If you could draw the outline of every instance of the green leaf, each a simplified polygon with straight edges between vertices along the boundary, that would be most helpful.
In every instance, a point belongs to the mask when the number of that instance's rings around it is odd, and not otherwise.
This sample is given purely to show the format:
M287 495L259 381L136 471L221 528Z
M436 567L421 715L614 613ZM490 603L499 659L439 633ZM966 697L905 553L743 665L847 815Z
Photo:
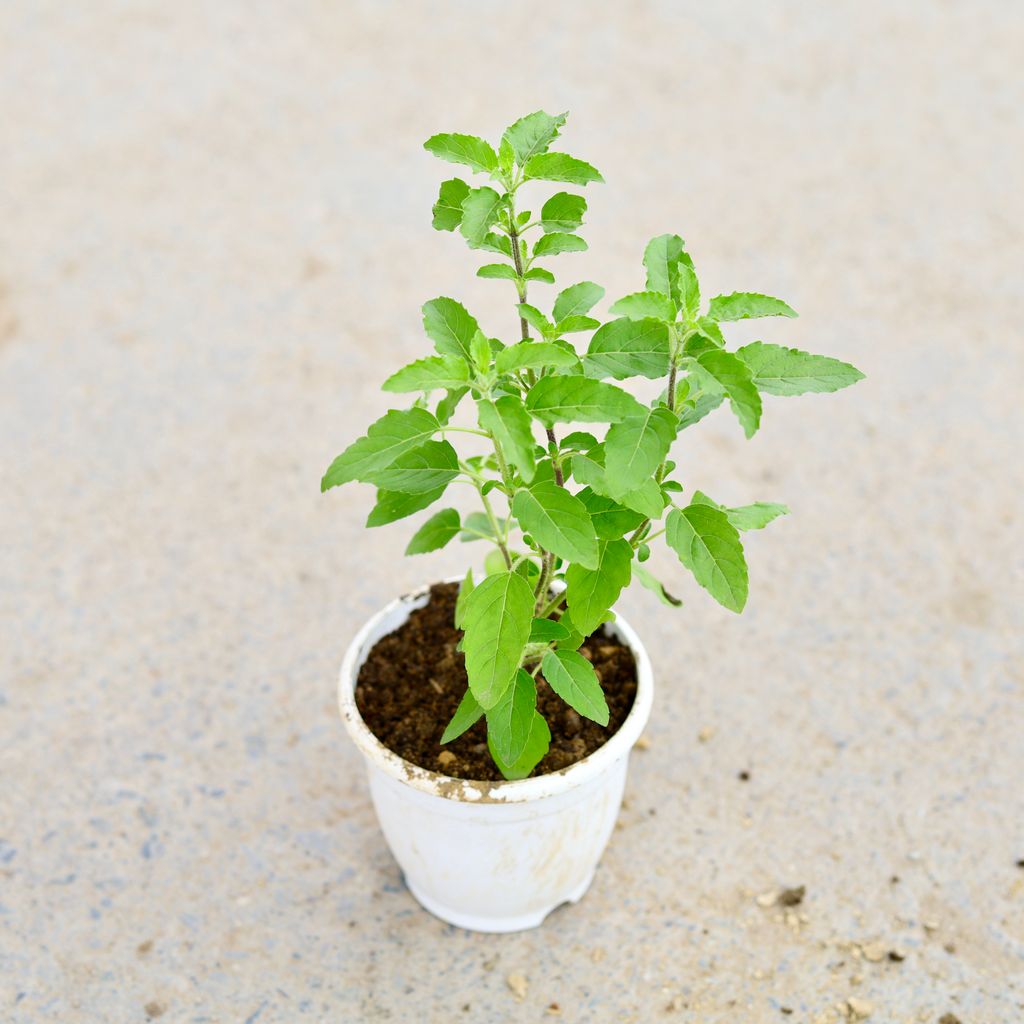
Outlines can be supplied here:
M549 643L569 638L569 631L560 623L548 618L534 618L528 643Z
M533 617L534 595L529 583L518 573L504 571L491 575L473 589L466 601L463 617L464 639L463 645L470 688L475 698L486 711L493 708L512 684L520 665L523 650L528 640Z
M621 318L603 325L593 336L583 361L586 375L594 378L609 376L619 380L635 376L657 379L666 375L669 368L669 341L667 324L654 319L632 320L628 318Z
M517 280L518 276L514 267L506 264L488 264L480 267L477 271L475 275L481 278Z
M719 348L724 347L725 343L725 339L721 329L717 322L705 316L697 318L696 325L698 330L702 336L706 338Z
M623 495L618 499L619 503L647 518L656 519L660 517L665 507L665 499L656 481L652 478L644 482L640 488ZM596 456L604 452L591 452L585 455L579 454L572 456L573 477L579 482L589 487L598 494L605 497L611 497L605 476L605 469Z
M577 252L586 251L588 247L586 241L578 235L559 232L552 232L543 235L538 239L533 248L533 257L540 257L554 255L567 252Z
M491 755L499 769L507 780L515 780L527 778L548 751L551 737L549 728L545 719L539 712L534 711L527 740L521 755L515 762L507 763L502 760L489 733L488 738L488 745Z
M564 182L580 185L585 185L591 182L602 182L603 178L596 168L586 162L562 153L544 153L533 157L524 166L525 178Z
M699 283L693 266L681 258L676 265L676 293L680 303L688 318L692 320L698 317L700 305L700 294Z
M454 623L457 629L463 629L465 624L464 620L466 604L475 587L472 571L472 569L469 569L464 580L460 585L458 596L456 602L454 613Z
M553 308L554 319L559 322L571 316L587 314L592 308L603 296L605 292L604 288L594 282L584 281L568 287L560 292L555 301Z
M750 438L758 428L762 410L761 398L752 378L751 371L745 362L736 355L719 349L712 349L699 356L698 363L723 389L737 418L743 427L746 437Z
M676 437L677 419L674 413L664 406L656 406L635 417L631 417L611 427L605 440L605 478L612 497L617 498L641 487L645 481L653 477Z
M529 325L542 334L548 333L554 326L540 310L528 303L519 303L517 307L519 314Z
M498 158L491 145L481 138L465 134L453 133L441 133L433 136L424 143L424 148L440 159L469 166L473 171L490 174L498 168Z
M460 387L455 389L449 389L446 393L445 397L438 402L435 413L440 425L447 425L456 408L468 391L468 387Z
M407 517L428 507L441 497L445 489L441 487L433 491L413 494L393 491L378 490L377 500L366 521L367 528L383 526Z
M683 509L673 509L667 518L667 542L677 554L680 560L693 574L698 583L726 608L735 612L741 612L747 600L748 586L748 574L739 534L722 510L702 503L692 503Z
M559 321L556 325L556 329L559 335L584 331L592 330L600 326L600 322L592 317L577 315L571 315Z
M482 187L470 191L464 200L462 208L463 214L460 231L472 247L479 246L487 238L490 227L497 221L504 201L498 193L489 187Z
M674 302L678 302L678 281L675 269L684 252L684 242L678 235L666 234L651 239L645 249L642 261L647 271L646 288L650 291L657 292L670 297Z
M597 450L584 453L574 453L571 461L573 478L599 495L605 497L611 497L607 493L607 485L604 474L603 459L603 443ZM600 460L596 457L600 454Z
M382 489L413 493L429 492L445 486L459 474L458 458L454 448L448 441L426 441L417 447L402 454L387 466L368 473L370 481Z
M577 496L586 507L599 540L616 540L637 529L643 521L644 517L640 513L624 507L613 499L598 494L588 485Z
M533 479L536 467L534 453L536 443L532 434L530 418L518 396L507 395L492 401L482 400L478 402L479 421L481 426L495 437L511 463L516 467L524 481L528 483Z
M551 482L541 482L528 489L517 490L512 503L512 512L525 533L529 533L540 546L566 560L579 563L595 570L598 564L598 545L596 535L585 506L563 487Z
M531 388L526 398L526 411L549 426L561 422L582 422L615 423L643 411L643 406L631 395L614 385L577 375L555 375L542 378Z
M506 256L509 260L513 259L513 255L510 240L508 236L494 232L489 232L482 241L474 245L474 248L487 251Z
M555 283L555 276L549 271L540 267L533 267L523 273L524 280L529 281L539 281L550 284Z
M559 641L558 646L560 650L578 650L586 638L573 624L570 613L566 610L561 616L559 620L560 624L569 631L569 638Z
M561 450L587 451L594 447L598 444L597 438L591 433L584 431L573 431L563 437L560 443Z
M486 375L489 371L493 356L492 344L481 331L477 331L470 343L470 353L473 365L479 375Z
M423 358L414 362L399 370L383 383L381 390L398 393L444 389L459 389L469 380L469 369L465 360L460 356L446 355Z
M797 349L759 342L755 342L739 349L736 354L750 369L754 383L759 390L773 395L790 396L808 393L830 393L851 385L864 378L864 374L848 363L826 356L811 354Z
M431 437L440 428L437 419L425 409L415 408L407 410L392 410L369 427L366 435L354 442L333 461L321 481L321 491L354 480L373 482L372 478L377 471L390 465L399 457Z
M629 584L633 552L629 543L623 539L599 542L599 561L596 571L575 563L568 565L565 573L567 605L577 628L585 634L589 634L603 622L624 588Z
M626 317L632 320L641 320L647 318L652 318L670 322L674 321L676 317L676 311L670 298L664 294L652 291L642 291L625 296L616 301L610 308L610 312L621 317Z
M505 692L501 698L487 713L488 736L502 762L513 763L522 755L528 741L536 706L537 695L535 680L521 667L517 672L513 683Z
M484 710L473 696L471 691L467 689L451 720L445 729L439 741L441 745L449 743L464 733L478 721L484 714Z
M411 539L405 551L406 555L426 553L442 548L454 538L461 528L459 513L455 509L447 508L436 513L424 523Z
M470 190L466 182L458 178L454 178L441 183L439 196L432 209L433 217L432 226L438 230L452 231L461 224L463 213L462 204Z
M620 503L631 509L641 513L647 518L654 519L660 518L665 508L666 500L656 480L650 477L639 488L620 495L617 499Z
M479 329L478 323L458 301L447 297L439 297L425 303L422 308L424 329L441 355L461 356L468 362L472 360L471 351L472 339Z
M789 514L789 509L785 504L764 502L758 502L748 505L725 510L729 520L738 530L743 531L762 529L778 517Z
M532 157L545 152L557 136L567 117L566 113L554 116L548 114L543 111L537 111L518 120L506 129L502 139L508 141L520 166L525 165Z
M510 346L501 351L496 358L495 366L498 374L506 374L518 369L536 369L546 367L566 368L579 366L579 359L571 352L554 343L536 342L522 342Z
M545 202L541 211L541 225L544 232L573 231L583 224L583 216L587 208L586 200L581 196L564 192L558 192Z
M516 565L514 571L525 578L530 585L534 587L539 579L540 573L540 566L529 557L522 555L516 552L511 552L513 558L520 559Z
M704 332L696 331L687 336L683 344L683 354L690 357L697 358L705 352L719 348Z
M602 690L593 667L584 657L575 651L558 650L545 655L542 661L542 670L545 678L552 690L580 714L606 727L609 720L609 710Z
M708 317L719 322L739 321L744 319L777 316L794 317L798 315L788 304L779 299L753 292L736 292L729 295L714 296L710 301L708 309Z
M758 502L736 508L725 508L699 490L694 492L692 503L706 504L719 509L724 512L731 523L741 532L764 528L779 516L788 514L790 510L784 504L763 502Z
M693 425L701 420L720 406L725 399L725 395L721 393L706 394L699 394L697 398L692 401L687 402L685 407L679 411L679 430Z
M484 572L485 576L490 576L502 573L508 570L508 564L503 554L499 549L495 547L486 554L484 560Z
M486 538L496 542L498 538L494 532L489 517L482 512L473 512L468 514L462 524L461 542L466 543ZM504 520L499 520L499 527L504 528Z
M500 172L508 178L513 170L515 161L515 153L510 143L507 138L503 137L499 145L498 153L499 167Z
M669 593L661 582L646 569L638 565L633 567L633 577L645 587L655 593L664 604L673 607L680 607L683 603L680 599Z

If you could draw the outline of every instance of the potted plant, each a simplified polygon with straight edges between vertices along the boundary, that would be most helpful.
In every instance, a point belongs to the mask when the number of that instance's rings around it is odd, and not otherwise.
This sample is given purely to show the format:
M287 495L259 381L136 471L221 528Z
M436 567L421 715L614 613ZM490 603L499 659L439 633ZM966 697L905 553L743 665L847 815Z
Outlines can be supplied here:
M469 134L439 134L425 142L426 150L487 179L478 185L457 176L441 183L432 226L459 234L485 259L476 276L508 283L516 310L502 339L490 336L459 301L441 296L423 305L423 324L436 352L401 368L383 383L384 391L414 399L385 414L329 465L321 490L358 480L378 488L368 527L391 523L430 507L459 483L476 491L480 509L465 516L451 506L435 512L413 533L406 554L430 553L458 538L490 543L482 571L399 598L367 622L349 647L340 676L340 707L348 729L367 761L371 791L382 828L413 893L426 908L449 922L479 930L508 931L538 925L554 906L583 896L614 826L631 749L645 726L652 701L653 675L642 641L614 609L623 588L636 580L672 606L680 603L643 567L653 542L666 543L710 596L735 613L747 603L748 578L741 536L788 512L784 505L762 502L729 508L677 479L671 450L679 435L723 404L730 407L748 439L759 428L763 396L835 391L863 378L858 369L837 360L758 340L730 352L722 326L747 318L796 316L785 301L741 291L702 302L693 261L679 235L658 235L644 248L645 288L615 300L604 322L592 315L605 290L584 280L557 291L552 304L527 301L533 284L553 285L552 257L587 250L579 232L588 203L576 189L603 180L592 164L551 149L567 118L538 111L506 128L497 147ZM523 197L545 182L556 190L542 199Z

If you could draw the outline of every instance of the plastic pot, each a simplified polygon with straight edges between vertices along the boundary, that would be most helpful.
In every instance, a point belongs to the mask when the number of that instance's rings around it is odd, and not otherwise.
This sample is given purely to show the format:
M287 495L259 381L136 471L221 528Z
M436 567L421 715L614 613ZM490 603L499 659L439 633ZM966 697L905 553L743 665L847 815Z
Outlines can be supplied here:
M413 765L384 746L364 724L353 693L359 671L375 643L401 626L413 610L424 606L429 598L429 586L389 603L362 627L345 653L339 680L339 707L348 732L366 760L369 786L381 829L414 897L432 914L451 924L482 932L511 932L538 926L560 903L577 901L586 893L615 825L625 784L630 751L648 722L653 696L653 676L647 652L635 632L621 616L606 628L631 649L636 664L638 685L634 704L622 727L596 752L560 771L522 780L492 782L457 779Z

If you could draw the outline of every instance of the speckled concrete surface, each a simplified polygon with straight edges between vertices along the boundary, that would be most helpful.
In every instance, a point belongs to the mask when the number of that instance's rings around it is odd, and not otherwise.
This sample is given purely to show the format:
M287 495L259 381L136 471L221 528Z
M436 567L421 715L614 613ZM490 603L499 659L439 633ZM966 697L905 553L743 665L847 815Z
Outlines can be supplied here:
M1024 12L1012 3L232 3L11 2L0 7L0 428L3 500L0 504L0 1019L6 1022L605 1021L831 1021L850 999L874 1021L1008 1024L1024 1019L1024 690L1021 651L1021 321ZM662 560L688 604L679 615L631 592L623 607L646 633L660 684L648 749L635 755L626 809L590 895L531 934L493 938L444 927L411 900L376 828L359 761L335 715L334 675L353 627L398 590L459 570L467 548L403 561L407 524L363 533L370 493L317 494L327 461L386 406L376 382L425 348L417 308L427 297L455 292L497 333L513 329L501 287L472 278L473 255L428 225L441 167L419 148L434 130L491 131L538 106L572 109L565 147L599 165L609 184L591 193L590 254L561 258L566 272L632 291L645 239L669 229L687 237L709 292L751 287L788 297L803 315L766 336L855 361L869 380L838 396L770 401L760 435L746 444L728 415L715 416L678 451L689 479L727 501L787 500L796 514L751 540L752 600L742 619L720 610ZM757 895L799 884L807 897L789 916Z

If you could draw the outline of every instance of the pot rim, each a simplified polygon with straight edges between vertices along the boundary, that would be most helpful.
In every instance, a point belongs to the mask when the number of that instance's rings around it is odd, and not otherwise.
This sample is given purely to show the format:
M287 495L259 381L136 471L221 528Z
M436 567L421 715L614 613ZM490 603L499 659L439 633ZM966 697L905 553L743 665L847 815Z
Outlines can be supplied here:
M628 646L635 660L637 672L637 690L633 705L619 730L588 756L559 771L521 780L482 781L456 778L415 765L388 748L371 732L359 713L354 694L358 671L371 647L371 636L384 618L403 608L415 610L417 601L427 595L432 584L426 584L393 600L367 620L349 644L340 669L338 699L341 716L351 738L370 763L395 780L427 794L464 803L518 803L543 799L582 786L628 754L647 724L653 700L653 672L648 654L640 638L621 615L606 627ZM439 582L461 582L462 577L449 577Z

